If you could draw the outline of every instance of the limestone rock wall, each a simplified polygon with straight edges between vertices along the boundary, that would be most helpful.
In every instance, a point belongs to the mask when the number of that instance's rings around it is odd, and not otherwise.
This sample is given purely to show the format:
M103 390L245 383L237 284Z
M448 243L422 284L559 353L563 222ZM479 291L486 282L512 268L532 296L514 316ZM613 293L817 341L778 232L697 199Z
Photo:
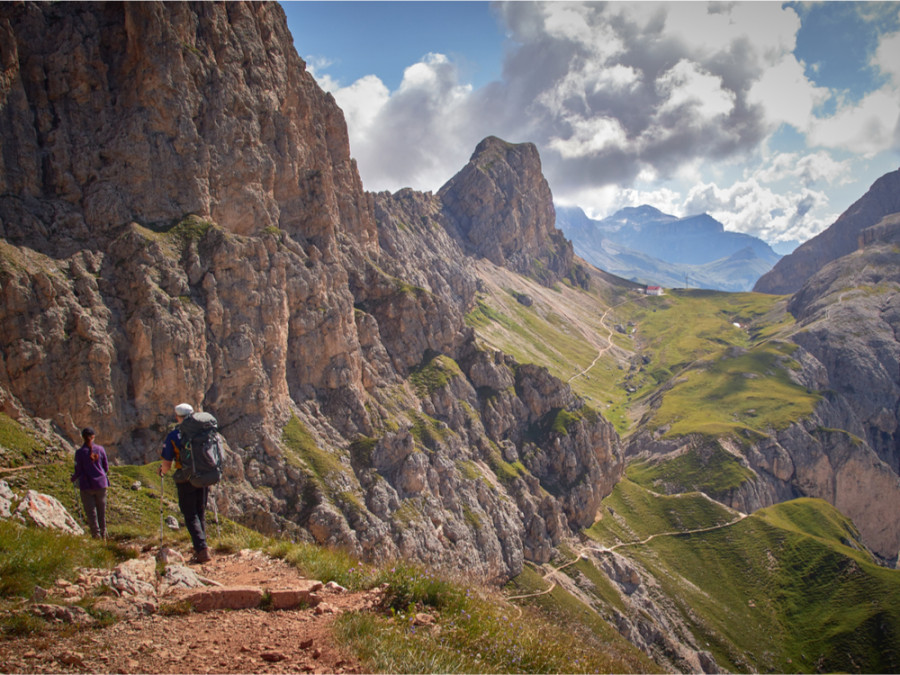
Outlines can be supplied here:
M464 319L479 285L468 256L495 254L466 244L444 198L412 192L365 194L350 153L342 112L318 87L295 52L280 6L267 3L145 3L6 3L0 11L0 411L76 443L80 427L92 424L115 462L144 462L156 459L175 404L185 400L216 415L229 450L225 484L216 497L221 511L255 528L345 547L363 556L404 556L461 569L494 581L518 573L525 559L548 561L553 545L588 522L623 470L618 438L612 427L546 372L479 349ZM547 283L566 275L572 252L552 226L553 204L533 146L511 146L493 162L494 179L465 188L482 243L491 240L487 224L497 222L503 245L497 261L530 273L543 269ZM477 154L509 145L493 138Z
M323 95L295 51L281 10L275 3L87 3L9 3L0 8L0 57L4 70L0 112L3 128L0 191L5 197L1 214L17 207L5 201L26 202L18 208L34 209L33 199L49 203L53 217L20 232L14 218L6 226L5 235L35 243L56 233L92 238L133 220L144 225L175 222L190 213L206 216L230 232L247 235L275 225L326 248L338 225L364 244L374 238L374 222L349 151L343 115L330 96Z

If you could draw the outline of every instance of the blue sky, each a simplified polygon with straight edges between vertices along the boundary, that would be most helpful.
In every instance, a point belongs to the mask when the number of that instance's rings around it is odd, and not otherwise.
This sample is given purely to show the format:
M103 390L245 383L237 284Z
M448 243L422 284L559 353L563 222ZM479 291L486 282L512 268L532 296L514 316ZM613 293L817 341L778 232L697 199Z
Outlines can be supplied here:
M647 203L679 216L708 211L732 230L753 234L771 242L805 240L826 228L879 177L900 166L900 3L487 2L300 2L282 2L297 49L322 88L333 93L347 120L352 149L366 190L436 190L464 166L478 142L487 135L537 145L556 203L581 206L590 216L603 217L622 207Z

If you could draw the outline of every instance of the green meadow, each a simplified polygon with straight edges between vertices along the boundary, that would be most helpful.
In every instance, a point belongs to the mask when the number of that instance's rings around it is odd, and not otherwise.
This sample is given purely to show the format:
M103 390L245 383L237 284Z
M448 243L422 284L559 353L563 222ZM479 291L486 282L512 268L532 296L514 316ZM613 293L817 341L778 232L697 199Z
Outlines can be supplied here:
M791 371L798 367L791 354L796 347L782 338L794 325L781 297L758 294L676 289L658 297L649 297L633 289L618 289L616 293L561 288L550 298L537 297L532 307L521 306L513 292L495 289L482 292L467 321L486 344L513 355L518 361L541 364L569 384L627 437L639 424L645 429L662 430L667 438L699 433L709 437L732 435L741 438L757 438L810 414L819 399L818 393L806 390L791 379Z
M721 668L735 672L897 672L900 667L900 571L879 567L861 544L858 533L851 522L823 500L799 499L769 507L743 518L698 494L661 496L625 479L603 503L603 518L585 532L591 556L567 572L575 579L589 579L582 589L590 595L599 613L622 609L621 595L612 594L603 574L586 572L586 566L595 567L610 546L638 566L645 583L651 577L702 646L713 654Z

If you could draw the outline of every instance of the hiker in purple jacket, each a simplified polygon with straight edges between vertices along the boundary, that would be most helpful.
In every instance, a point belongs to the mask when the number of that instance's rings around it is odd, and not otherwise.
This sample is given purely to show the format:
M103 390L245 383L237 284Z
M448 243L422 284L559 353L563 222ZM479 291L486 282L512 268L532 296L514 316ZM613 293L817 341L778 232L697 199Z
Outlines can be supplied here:
M95 433L93 429L89 427L82 431L83 444L75 453L75 460L74 471L70 479L73 483L77 479L79 483L80 493L86 519L94 538L106 538L106 494L109 483L108 475L109 471L107 455L103 447L94 443Z

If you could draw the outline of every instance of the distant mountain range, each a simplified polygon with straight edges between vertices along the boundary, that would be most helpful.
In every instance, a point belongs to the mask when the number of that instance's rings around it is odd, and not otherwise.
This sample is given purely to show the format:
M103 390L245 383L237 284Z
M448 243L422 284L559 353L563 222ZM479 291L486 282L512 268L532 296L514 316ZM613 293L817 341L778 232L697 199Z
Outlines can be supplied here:
M762 240L747 234L725 231L723 224L706 214L679 218L647 205L623 209L602 220L591 219L578 207L556 206L557 226L572 242L576 253L589 262L606 271L636 282L673 287L693 287L729 291L747 291L752 289L757 280L777 263L781 256Z

